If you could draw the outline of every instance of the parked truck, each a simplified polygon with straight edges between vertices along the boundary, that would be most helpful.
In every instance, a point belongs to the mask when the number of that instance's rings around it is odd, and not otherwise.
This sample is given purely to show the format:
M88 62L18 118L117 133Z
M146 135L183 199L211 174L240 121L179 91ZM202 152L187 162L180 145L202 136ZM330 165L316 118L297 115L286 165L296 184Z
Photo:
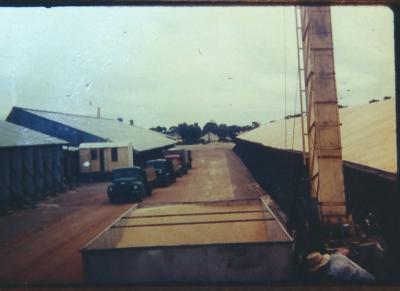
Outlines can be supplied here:
M141 201L143 197L151 195L154 181L156 180L156 175L155 171L153 167L147 167L143 169L137 166L132 167L114 169L112 172L112 183L108 187L107 192L110 202L113 203L119 201Z
M176 174L175 172L173 163L169 160L163 159L154 159L156 160L151 160L146 162L146 165L154 168L157 176L157 178L154 185L167 186L176 181Z
M181 164L182 169L180 173L185 174L189 171L188 170L192 168L192 159L191 150L182 149L174 148L173 148L171 149L166 150L163 152L164 156L164 157L172 155L178 155L179 157L178 159Z
M172 154L168 154L164 155L165 160L169 161L171 163L175 176L179 177L187 173L187 172L183 166L183 163L181 158L180 155Z

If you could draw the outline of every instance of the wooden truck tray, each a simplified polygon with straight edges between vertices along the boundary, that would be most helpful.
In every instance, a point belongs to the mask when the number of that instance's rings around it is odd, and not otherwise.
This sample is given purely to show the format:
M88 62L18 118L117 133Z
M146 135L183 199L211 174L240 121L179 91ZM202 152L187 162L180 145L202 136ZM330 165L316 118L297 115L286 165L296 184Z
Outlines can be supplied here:
M268 206L264 198L255 199L173 204L137 204L124 214L108 228L84 247L81 251L83 258L86 278L89 283L132 284L198 283L269 282L289 280L292 272L291 255L292 257L293 240Z

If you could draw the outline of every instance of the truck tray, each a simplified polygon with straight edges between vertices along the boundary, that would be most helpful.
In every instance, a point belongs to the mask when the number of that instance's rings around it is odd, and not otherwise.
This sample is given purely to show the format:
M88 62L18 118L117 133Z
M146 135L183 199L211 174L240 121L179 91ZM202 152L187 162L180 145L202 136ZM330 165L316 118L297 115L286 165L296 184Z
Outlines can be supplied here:
M125 213L109 227L81 249L86 280L90 283L110 284L221 283L289 281L291 276L293 240L268 206L264 198L256 199L166 204L137 204Z

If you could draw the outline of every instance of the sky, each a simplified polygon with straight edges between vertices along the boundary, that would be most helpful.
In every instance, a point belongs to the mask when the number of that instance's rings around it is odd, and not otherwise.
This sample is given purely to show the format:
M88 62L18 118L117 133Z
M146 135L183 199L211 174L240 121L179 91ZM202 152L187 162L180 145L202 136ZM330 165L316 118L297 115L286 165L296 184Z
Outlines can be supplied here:
M297 52L294 7L60 7L56 8L0 8L0 117L5 118L13 106L90 115L95 115L98 106L103 117L133 119L136 125L148 127L160 125L168 127L183 122L204 124L209 121L220 123L243 125L256 121L263 123L283 118L285 112L291 114L298 111L297 93ZM393 14L386 7L331 7L338 99L341 104L351 106L367 103L371 99L394 95L394 67Z

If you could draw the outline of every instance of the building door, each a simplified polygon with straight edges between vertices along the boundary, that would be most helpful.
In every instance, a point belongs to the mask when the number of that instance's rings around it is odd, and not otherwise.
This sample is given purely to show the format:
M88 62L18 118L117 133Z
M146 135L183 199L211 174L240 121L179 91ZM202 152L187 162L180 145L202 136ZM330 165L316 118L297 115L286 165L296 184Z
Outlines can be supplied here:
M100 172L104 172L105 168L104 167L104 149L100 149Z

